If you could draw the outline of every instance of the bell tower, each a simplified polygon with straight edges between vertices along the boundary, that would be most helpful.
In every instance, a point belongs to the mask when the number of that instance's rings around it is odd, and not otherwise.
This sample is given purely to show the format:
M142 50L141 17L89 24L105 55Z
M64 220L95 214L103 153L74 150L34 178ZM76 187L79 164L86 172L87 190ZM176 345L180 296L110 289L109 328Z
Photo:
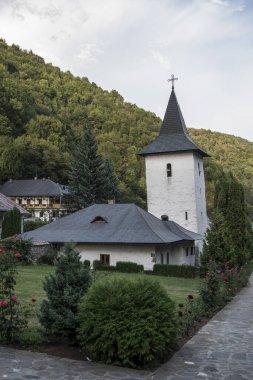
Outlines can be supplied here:
M205 183L203 161L203 157L208 157L208 154L195 144L189 135L176 96L174 89L174 81L178 79L173 76L168 80L172 82L172 89L167 107L160 131L159 136L147 146L142 149L138 154L145 157L147 196L147 203L149 212L159 218L163 215L168 215L169 219L179 224L183 227L194 232L204 235L208 224L207 217L206 206Z

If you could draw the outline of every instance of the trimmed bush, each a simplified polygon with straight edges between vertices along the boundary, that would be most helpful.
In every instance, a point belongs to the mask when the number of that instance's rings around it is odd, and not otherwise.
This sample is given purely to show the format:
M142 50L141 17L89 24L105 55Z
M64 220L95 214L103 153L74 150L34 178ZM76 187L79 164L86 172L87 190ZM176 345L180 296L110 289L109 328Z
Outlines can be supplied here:
M98 260L94 260L93 263L93 269L96 270L100 269L100 268L102 265L100 261Z
M90 269L91 264L90 266L90 260L84 260L83 264L84 266L85 267Z
M57 258L57 253L52 250L50 250L50 251L42 255L37 261L38 264L55 265L54 264Z
M143 265L140 265L136 263L132 262L117 262L116 265L116 270L117 272L128 273L137 273L145 271Z
M138 279L134 281L123 279L113 279L105 281L99 281L94 284L83 298L79 310L79 341L82 347L88 350L95 355L98 360L125 366L136 367L150 362L157 358L163 353L174 346L177 332L177 320L174 303L170 298L164 288L159 284L149 279Z
M195 277L197 273L197 269L193 266L187 265L173 265L155 264L153 268L153 271L155 275L169 276L176 277L193 278Z
M104 266L100 266L96 268L96 270L101 271L111 272L115 272L116 271L116 267L114 266L108 266L102 265Z

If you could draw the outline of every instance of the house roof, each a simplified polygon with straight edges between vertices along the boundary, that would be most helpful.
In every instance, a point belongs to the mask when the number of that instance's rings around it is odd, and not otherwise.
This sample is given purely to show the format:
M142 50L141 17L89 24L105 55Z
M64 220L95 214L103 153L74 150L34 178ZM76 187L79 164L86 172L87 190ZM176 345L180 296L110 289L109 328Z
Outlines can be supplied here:
M141 150L138 154L143 156L155 154L171 153L176 152L194 151L202 156L210 156L200 148L190 137L188 133L184 119L173 88L172 90L167 107L160 131L159 136L152 142Z
M175 223L162 221L134 204L116 204L112 205L104 204L95 204L30 232L23 234L24 237L35 241L46 241L52 243L62 243L72 241L76 243L99 244L163 244L186 240L196 240L204 238L200 235L184 229ZM95 220L99 216L97 223Z
M7 196L11 197L14 196L60 196L68 194L68 190L66 186L58 184L53 181L49 179L33 179L29 180L10 180L4 183L0 189L1 192Z
M0 211L2 212L6 212L13 209L15 207L19 210L22 216L26 216L28 217L32 215L28 212L28 211L21 207L13 201L6 196L4 194L0 193Z

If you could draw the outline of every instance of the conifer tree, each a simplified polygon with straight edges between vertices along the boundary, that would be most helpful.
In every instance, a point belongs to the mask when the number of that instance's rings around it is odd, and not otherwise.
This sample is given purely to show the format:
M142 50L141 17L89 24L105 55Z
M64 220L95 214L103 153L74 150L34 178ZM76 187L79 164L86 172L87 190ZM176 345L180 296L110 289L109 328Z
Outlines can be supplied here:
M201 255L201 265L206 267L210 259L216 262L222 262L224 263L232 260L230 256L231 252L228 236L228 228L226 224L226 220L220 211L216 210L214 213L212 222L210 226L207 230L204 243L203 251Z
M78 209L86 207L94 203L100 203L104 201L105 197L106 177L105 179L104 164L102 158L98 153L97 143L94 135L92 132L91 126L88 125L85 129L82 137L74 153L70 174L69 187L74 206Z
M2 225L2 229L1 238L3 239L13 235L21 233L21 215L19 211L15 206L12 210L6 212L4 216L4 219Z
M80 256L72 243L66 243L64 249L64 253L60 255L56 263L55 273L46 277L43 286L48 299L42 301L39 317L40 322L45 328L48 334L55 336L74 338L77 325L77 311L81 298L87 291L91 283L91 278L89 268L85 267L80 260Z
M252 229L248 220L245 207L244 192L243 186L235 179L231 173L227 174L223 174L215 187L215 196L214 200L215 210L213 220L207 232L203 252L201 259L201 264L204 265L211 259L222 263L227 262L233 265L243 265L249 258L252 247Z
M104 162L104 171L106 180L105 189L105 193L106 199L104 200L110 200L108 199L116 200L119 194L117 187L118 185L118 181L114 171L113 167L109 158L107 157Z

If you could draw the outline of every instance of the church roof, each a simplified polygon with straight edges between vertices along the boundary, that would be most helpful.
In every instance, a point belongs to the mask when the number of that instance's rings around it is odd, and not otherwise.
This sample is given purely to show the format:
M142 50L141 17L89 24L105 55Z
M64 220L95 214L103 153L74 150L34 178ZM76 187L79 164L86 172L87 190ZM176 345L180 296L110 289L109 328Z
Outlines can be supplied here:
M204 238L202 236L193 232L187 230L175 223L170 221L162 221L134 204L116 204L112 205L104 204L96 204L59 219L49 224L24 234L22 236L33 241L45 241L51 243L62 243L72 241L76 243L95 244L166 244L174 242L188 240L192 241Z
M0 193L0 212L6 212L11 210L16 207L20 212L21 215L27 217L29 217L31 214L26 210L17 204L6 196L4 194Z
M4 183L0 189L1 192L7 196L11 197L20 196L20 197L25 196L60 196L68 193L68 189L64 186L57 183L49 179L28 179L24 180L10 180Z
M203 156L208 156L208 154L201 149L190 137L188 133L184 119L173 88L172 90L165 114L160 131L159 136L152 142L141 150L138 154L143 156L161 153L180 152L190 151L194 151Z

